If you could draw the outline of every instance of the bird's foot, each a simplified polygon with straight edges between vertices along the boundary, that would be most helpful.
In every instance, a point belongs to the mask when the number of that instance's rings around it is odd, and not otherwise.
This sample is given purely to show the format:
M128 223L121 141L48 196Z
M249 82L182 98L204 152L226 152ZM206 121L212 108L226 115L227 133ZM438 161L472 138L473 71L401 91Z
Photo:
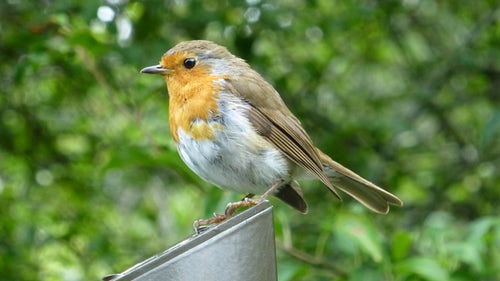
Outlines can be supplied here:
M234 215L239 208L246 208L254 206L259 204L266 199L265 198L251 199L253 196L253 194L249 194L240 201L236 202L232 202L227 205L224 214L220 214L214 213L212 218L206 219L201 219L197 220L192 224L196 234L199 234L204 231L208 229L211 225L218 224L228 219Z
M218 224L224 221L229 218L224 214L220 214L214 213L212 218L206 219L199 219L195 221L194 220L193 226L195 233L198 234L208 229L210 225L217 224Z
M244 207L246 208L254 206L259 204L264 200L259 200L262 198L254 199L253 199L247 196L240 201L236 202L232 202L227 205L225 211L224 215L228 218L234 215L238 209Z

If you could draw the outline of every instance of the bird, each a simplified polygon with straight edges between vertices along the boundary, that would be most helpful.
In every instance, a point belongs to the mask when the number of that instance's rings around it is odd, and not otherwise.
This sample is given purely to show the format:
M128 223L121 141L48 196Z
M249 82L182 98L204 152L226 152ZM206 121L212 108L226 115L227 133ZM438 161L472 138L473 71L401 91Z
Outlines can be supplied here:
M396 196L360 176L332 159L315 146L299 120L286 105L277 90L246 62L233 54L227 48L207 40L182 41L164 53L158 64L143 68L140 73L161 75L166 83L169 100L168 111L170 131L181 159L196 174L204 180L224 190L229 190L247 195L242 201L229 203L224 214L214 214L214 218L195 221L195 228L220 222L233 215L236 209L242 206L251 206L266 200L268 196L273 195L300 212L307 213L308 207L299 185L299 180L316 179L322 182L335 197L341 198L336 189L340 189L374 212L387 215L390 205L402 206L403 202ZM252 198L257 194L261 195L258 200Z

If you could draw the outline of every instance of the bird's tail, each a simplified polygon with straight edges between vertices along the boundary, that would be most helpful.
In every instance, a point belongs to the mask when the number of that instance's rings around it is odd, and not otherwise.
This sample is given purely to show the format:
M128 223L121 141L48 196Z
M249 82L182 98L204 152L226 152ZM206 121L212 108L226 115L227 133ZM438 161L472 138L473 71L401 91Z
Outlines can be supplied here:
M389 212L389 204L398 206L402 206L403 202L397 197L358 175L352 171L331 159L329 156L318 150L319 155L324 168L324 171L330 180L333 186L338 188L348 194L371 210L378 213L385 214Z

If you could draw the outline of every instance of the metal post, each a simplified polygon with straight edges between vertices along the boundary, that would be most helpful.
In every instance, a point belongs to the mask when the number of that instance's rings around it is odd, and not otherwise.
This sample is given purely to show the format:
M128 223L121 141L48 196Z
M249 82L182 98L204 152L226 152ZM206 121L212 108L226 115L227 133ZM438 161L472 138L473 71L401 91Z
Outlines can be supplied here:
M208 281L214 280L221 281L277 281L277 276L273 218L271 205L267 201L242 212L222 223L210 228L202 233L189 238L179 243L162 253L146 260L119 274L108 275L102 280L111 281L128 281L132 280L139 281L166 280L187 281L203 280Z

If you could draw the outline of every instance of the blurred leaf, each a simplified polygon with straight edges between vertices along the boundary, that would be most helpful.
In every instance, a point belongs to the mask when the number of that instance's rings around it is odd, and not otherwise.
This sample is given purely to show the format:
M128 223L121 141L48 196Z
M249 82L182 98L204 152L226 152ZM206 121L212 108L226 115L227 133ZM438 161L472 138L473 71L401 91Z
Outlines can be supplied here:
M484 127L482 132L483 136L483 144L485 148L491 146L489 145L495 144L495 140L498 140L500 133L500 111L498 111L494 113L494 115L486 123ZM497 150L500 149L497 142L496 144L498 146L493 148Z
M376 262L381 262L383 254L382 253L380 237L377 231L372 222L371 223L368 219L357 216L352 216L349 215L338 218L336 222L335 230L346 235L352 239L362 251L369 255Z
M408 277L414 275L418 276L424 280L435 281L444 281L449 280L449 276L447 272L437 261L432 258L428 257L411 257L397 264L395 268L398 273L399 271L399 277L403 279Z
M399 260L403 259L409 255L410 253L411 247L413 240L410 233L399 231L394 234L392 245L391 244L392 254L394 260Z

